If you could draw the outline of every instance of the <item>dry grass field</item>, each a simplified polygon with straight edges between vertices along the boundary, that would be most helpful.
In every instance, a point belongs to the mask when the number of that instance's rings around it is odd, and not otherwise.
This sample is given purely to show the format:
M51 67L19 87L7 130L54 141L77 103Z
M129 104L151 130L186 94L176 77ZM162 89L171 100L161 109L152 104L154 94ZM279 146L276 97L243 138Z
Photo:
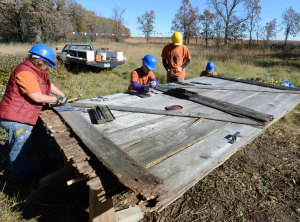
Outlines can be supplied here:
M262 135L233 156L221 166L193 187L180 198L160 213L150 213L145 215L143 222L154 221L160 222L187 221L300 221L300 188L300 105L271 127ZM46 188L30 187L20 191L19 187L12 183L8 170L7 153L7 134L0 128L0 222L25 221L87 221L87 211L88 203L86 186L84 182L68 187L63 184ZM205 49L203 39L198 45L193 42L188 47L192 56L191 63L187 69L187 78L198 77L201 71L205 69L206 63L211 60L215 62L217 74L248 79L260 79L266 81L269 76L271 81L278 83L282 79L292 82L296 86L300 86L300 48L297 42L285 50L233 48L219 49L212 47ZM125 64L114 69L99 72L83 71L78 70L74 74L59 63L57 70L51 70L50 79L70 97L75 97L82 93L84 99L126 91L130 80L130 72L141 65L142 56L151 53L159 60L155 74L159 82L165 83L166 77L160 57L163 46L168 43L171 39L160 38L152 39L149 44L142 38L131 38L119 43L104 39L93 42L94 48L108 48L115 50L123 51L126 58ZM16 65L25 58L31 45L27 44L0 44L0 85L5 84L9 75ZM53 49L57 47L62 48L65 43L50 44Z

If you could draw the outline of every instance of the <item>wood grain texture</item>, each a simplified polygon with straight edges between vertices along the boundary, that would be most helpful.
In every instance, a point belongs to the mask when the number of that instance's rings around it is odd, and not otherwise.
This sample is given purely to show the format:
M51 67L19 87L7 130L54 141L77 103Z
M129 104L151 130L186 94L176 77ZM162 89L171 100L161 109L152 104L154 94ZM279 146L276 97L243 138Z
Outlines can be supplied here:
M265 122L269 122L274 118L270 115L269 115L259 112L253 110L248 108L242 107L237 105L211 98L203 96L200 95L194 92L190 91L180 88L170 89L161 87L159 90L163 91L168 94L177 97L185 99L215 108L239 117L249 117L249 118Z
M60 114L66 122L81 140L94 154L105 167L113 174L117 177L120 182L134 191L146 197L149 197L155 195L152 192L157 185L161 183L161 180L151 174L144 168L140 166L115 144L103 135L98 131L88 122L79 114L75 112L66 111L61 113Z
M156 207L155 210L160 210L164 208L184 193L188 189L217 167L227 160L232 155L237 151L249 143L262 133L270 126L282 117L300 103L300 96L277 95L279 96L273 97L275 106L274 106L271 98L268 103L255 104L254 109L258 109L264 112L268 112L274 115L274 120L269 123L262 129L246 125L234 124L227 126L211 136L197 143L177 154L148 169L155 175L159 175L160 177L169 188L168 193L161 195L159 200L161 205ZM229 134L233 134L237 131L241 133L236 143L230 144L224 137ZM261 96L259 93L257 96Z
M277 85L272 84L268 83L260 82L249 80L242 79L238 78L234 78L225 76L219 76L221 75L216 76L212 75L210 75L207 77L213 78L227 80L232 81L239 82L247 84L257 85L265 87L279 89L283 90L300 91L300 89L295 87L289 87Z
M194 127L191 128L192 122L186 122L182 124L173 127L173 128L160 133L160 134L146 139L126 149L127 153L140 164L148 168L187 148L192 145L209 136L212 135L221 129L230 124L230 123L219 122L213 121L206 121Z

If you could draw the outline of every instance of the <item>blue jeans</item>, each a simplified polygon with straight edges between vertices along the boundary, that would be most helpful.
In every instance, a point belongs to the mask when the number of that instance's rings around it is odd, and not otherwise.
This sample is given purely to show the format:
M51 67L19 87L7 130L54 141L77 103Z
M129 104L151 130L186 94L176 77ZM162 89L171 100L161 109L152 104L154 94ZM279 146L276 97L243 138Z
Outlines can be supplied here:
M9 156L13 177L15 181L20 181L28 179L34 172L31 161L31 157L35 154L32 148L32 137L31 135L33 127L32 125L25 124L17 122L9 121L4 119L0 119L0 123L1 127L7 131L9 135L9 143L10 151Z

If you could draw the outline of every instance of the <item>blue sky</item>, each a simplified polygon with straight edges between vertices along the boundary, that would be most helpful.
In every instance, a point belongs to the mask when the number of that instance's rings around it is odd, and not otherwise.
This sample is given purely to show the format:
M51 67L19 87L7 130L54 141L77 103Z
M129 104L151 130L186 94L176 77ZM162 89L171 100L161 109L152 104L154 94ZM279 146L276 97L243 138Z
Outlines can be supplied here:
M154 28L157 33L162 33L163 36L171 36L171 29L172 21L174 18L181 5L181 0L110 0L102 1L100 0L74 0L85 8L93 11L99 16L110 18L113 16L113 8L118 7L126 10L124 16L124 25L130 29L132 36L142 36L141 32L138 28L137 17L143 15L147 11L154 10L156 18L155 19ZM260 0L261 9L262 25L276 18L279 24L283 11L291 7L298 12L300 12L300 0ZM201 13L207 8L210 9L207 0L190 0L190 3L194 6L198 6ZM282 31L277 34L276 39L282 40L285 38ZM300 33L294 39L291 35L288 40L296 40L300 41Z

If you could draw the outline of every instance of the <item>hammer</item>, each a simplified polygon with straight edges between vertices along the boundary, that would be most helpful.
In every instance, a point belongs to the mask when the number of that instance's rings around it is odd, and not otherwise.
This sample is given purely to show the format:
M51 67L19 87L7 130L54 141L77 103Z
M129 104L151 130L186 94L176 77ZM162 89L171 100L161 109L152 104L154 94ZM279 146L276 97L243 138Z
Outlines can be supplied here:
M82 94L79 95L79 96L75 98L70 99L69 98L67 102L70 103L68 102L73 102L79 100L81 98Z

